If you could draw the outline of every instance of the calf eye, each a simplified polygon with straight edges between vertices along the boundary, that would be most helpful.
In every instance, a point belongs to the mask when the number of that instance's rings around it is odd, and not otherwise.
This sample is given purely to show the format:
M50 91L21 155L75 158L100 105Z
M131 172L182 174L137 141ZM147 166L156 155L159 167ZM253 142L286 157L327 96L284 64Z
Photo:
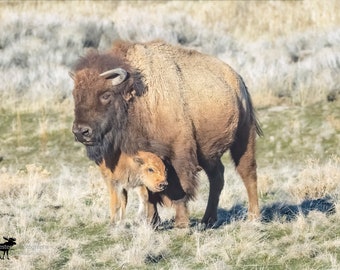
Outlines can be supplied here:
M152 168L148 168L148 172L153 173L154 171L154 169Z

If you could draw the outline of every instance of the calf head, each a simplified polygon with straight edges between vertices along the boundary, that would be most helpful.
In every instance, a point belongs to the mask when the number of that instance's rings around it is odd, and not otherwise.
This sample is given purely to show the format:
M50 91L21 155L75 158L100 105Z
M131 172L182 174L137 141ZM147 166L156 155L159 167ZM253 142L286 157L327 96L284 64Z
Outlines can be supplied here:
M166 168L162 160L156 155L149 152L144 152L140 151L137 155L133 157L133 161L137 164L138 168L138 172L141 182L146 186L153 192L160 192L164 190L168 185L167 178Z

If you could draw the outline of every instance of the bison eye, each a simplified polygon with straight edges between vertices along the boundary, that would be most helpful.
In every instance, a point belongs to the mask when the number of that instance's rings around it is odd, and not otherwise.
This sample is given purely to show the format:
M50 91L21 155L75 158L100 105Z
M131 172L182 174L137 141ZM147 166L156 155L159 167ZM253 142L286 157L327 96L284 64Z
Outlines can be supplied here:
M108 104L109 102L110 104L112 94L110 92L106 92L100 96L100 102L104 105Z

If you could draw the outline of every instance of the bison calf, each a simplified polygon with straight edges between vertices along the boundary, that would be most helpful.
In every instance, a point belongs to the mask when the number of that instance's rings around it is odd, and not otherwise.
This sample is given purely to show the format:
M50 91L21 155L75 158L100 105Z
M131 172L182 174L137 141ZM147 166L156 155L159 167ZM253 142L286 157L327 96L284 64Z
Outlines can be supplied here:
M125 216L125 211L127 203L127 192L129 189L136 188L139 196L140 201L139 214L144 215L151 223L154 215L153 206L149 204L148 189L153 192L159 192L164 190L168 184L166 178L166 169L162 160L157 156L148 152L139 151L136 155L128 155L124 153L120 154L118 162L114 169L109 169L106 165L104 160L100 165L101 172L109 190L111 214L111 222L114 223L119 220L123 220ZM119 215L117 219L117 215L119 211Z

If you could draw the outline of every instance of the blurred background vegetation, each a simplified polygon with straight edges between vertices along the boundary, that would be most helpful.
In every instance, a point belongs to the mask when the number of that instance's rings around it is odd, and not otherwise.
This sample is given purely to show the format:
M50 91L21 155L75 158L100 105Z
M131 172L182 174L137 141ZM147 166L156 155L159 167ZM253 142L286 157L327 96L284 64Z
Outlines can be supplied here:
M340 88L340 21L340 2L335 0L323 1L310 0L308 1L6 1L0 1L0 70L3 79L0 88L0 96L5 107L45 104L60 103L71 96L72 83L67 74L73 62L90 47L101 49L109 49L114 40L121 39L140 42L158 39L196 49L205 53L214 55L228 63L243 76L258 108L283 103L305 105L325 100L330 93L337 95Z
M340 104L340 0L273 1L89 1L0 1L0 232L15 236L18 240L9 261L0 262L0 267L11 269L82 269L95 268L121 269L125 268L144 269L339 269L340 197ZM216 56L232 66L244 79L253 98L266 137L257 140L258 177L261 211L269 217L268 223L251 223L241 220L248 202L245 189L225 154L225 187L221 196L219 212L220 223L227 223L219 229L202 232L193 228L188 231L175 230L153 231L146 225L132 223L138 208L138 201L128 208L127 224L113 228L108 227L109 216L107 191L96 167L87 159L84 147L74 141L71 131L73 117L72 82L68 74L74 62L90 48L108 50L115 39L141 42L159 39ZM202 173L198 198L190 204L190 215L194 220L202 217L208 196L208 181ZM169 222L173 214L168 208L161 208L161 217Z

